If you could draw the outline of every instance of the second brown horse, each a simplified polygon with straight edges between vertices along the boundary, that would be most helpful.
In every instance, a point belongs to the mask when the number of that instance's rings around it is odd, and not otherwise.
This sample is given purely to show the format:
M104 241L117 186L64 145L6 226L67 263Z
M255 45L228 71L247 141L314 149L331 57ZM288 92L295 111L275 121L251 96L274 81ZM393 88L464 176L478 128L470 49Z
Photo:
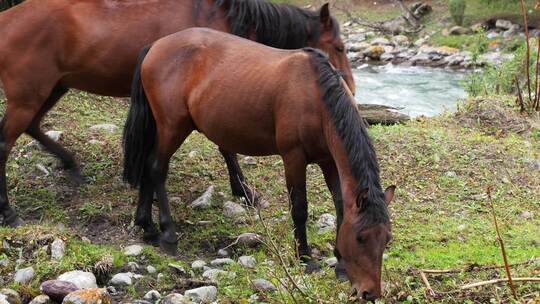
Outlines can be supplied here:
M316 268L316 263L312 261L306 234L307 209L306 186L306 166L311 163L319 164L335 201L338 218L337 244L335 253L353 286L362 298L372 300L381 296L380 279L383 252L391 237L391 231L387 205L393 197L394 186L382 191L376 154L351 94L344 82L321 51L313 49L287 51L275 49L234 36L207 29L194 28L160 39L150 48L143 50L133 83L132 102L124 131L124 177L131 185L140 187L138 215L145 223L144 227L153 227L150 209L153 193L157 194L160 210L161 245L167 252L177 251L177 236L170 212L165 185L170 158L191 132L198 131L226 150L253 156L280 155L283 159L287 187L290 195L295 238L298 243L298 252L308 265L308 270Z

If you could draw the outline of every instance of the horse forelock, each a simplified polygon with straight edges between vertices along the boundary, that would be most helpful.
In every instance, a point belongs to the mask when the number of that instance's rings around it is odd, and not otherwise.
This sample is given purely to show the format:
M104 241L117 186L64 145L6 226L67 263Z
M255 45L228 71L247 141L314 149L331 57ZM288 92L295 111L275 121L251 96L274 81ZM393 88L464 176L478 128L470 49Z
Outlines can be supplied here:
M313 45L317 42L320 36L319 19L319 12L306 9L287 4L279 4L273 3L263 0L213 0L214 3L207 16L210 19L215 18L216 13L220 8L224 9L232 34L250 39L254 35L257 42L277 48L290 49L295 49ZM201 0L196 0L195 7L195 16L200 16ZM339 34L339 25L333 18L334 30Z
M354 227L359 231L377 224L390 222L384 193L381 187L379 167L374 146L368 134L366 126L360 116L357 109L343 85L339 72L332 67L326 54L317 49L309 48L303 48L309 54L313 65L318 74L318 84L322 94L324 104L329 112L336 131L346 151L352 173L357 182L357 192L367 189L368 193L367 201L360 206L362 217Z

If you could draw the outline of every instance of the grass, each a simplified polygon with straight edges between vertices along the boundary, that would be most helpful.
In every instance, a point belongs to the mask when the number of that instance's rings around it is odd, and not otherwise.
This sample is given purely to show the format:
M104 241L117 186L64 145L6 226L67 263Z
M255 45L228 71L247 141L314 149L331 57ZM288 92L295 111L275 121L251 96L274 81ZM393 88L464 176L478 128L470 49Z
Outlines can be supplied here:
M395 237L388 250L383 279L386 283L384 303L434 301L424 296L425 286L411 268L465 268L473 264L502 264L484 195L487 184L495 186L494 199L511 264L540 256L540 192L540 172L530 168L531 161L540 159L540 131L525 134L487 132L479 125L460 125L455 116L447 115L429 119L422 119L398 126L374 126L369 129L378 150L384 185L398 184L397 198L390 206ZM145 292L158 285L163 294L188 289L180 277L169 270L167 264L176 260L151 247L145 247L144 258L127 258L121 254L122 247L141 241L141 233L132 228L135 192L121 182L121 128L112 133L89 130L90 125L111 122L121 127L128 107L124 101L72 91L48 116L43 129L64 131L61 142L77 155L90 182L77 190L65 178L52 157L29 143L29 137L22 136L13 151L8 166L10 201L31 225L16 229L0 228L0 240L8 240L12 249L0 249L0 258L9 257L10 265L0 270L0 284L17 288L27 299L38 293L39 283L71 269L97 270L97 265L106 265L100 280L105 284L111 273L124 270L128 260L155 267L164 275L158 283L156 275L149 275L119 295L121 299L141 298ZM179 248L181 255L176 262L186 267L195 259L210 260L237 235L243 232L266 233L260 222L251 217L244 225L222 216L220 204L236 198L230 196L225 168L216 147L199 134L192 134L174 157L168 181L173 213L181 232ZM313 297L334 303L347 301L348 283L337 283L330 268L314 275L304 275L301 266L293 258L292 226L284 183L282 161L277 157L259 157L257 165L242 165L249 181L271 204L262 212L290 272ZM219 281L219 301L245 303L254 292L251 281L262 277L278 283L287 277L269 248L255 248L235 248L233 258L250 253L259 261L255 269L247 270L235 264L227 269L236 272L236 278ZM317 257L322 260L333 255L334 233L318 234L314 224L322 213L333 212L333 205L319 169L310 165L308 177L309 221L308 235ZM510 301L508 288L501 284L448 295L436 300L444 303ZM502 270L430 276L433 289L441 292L457 290L463 284L496 277L505 277ZM22 255L21 266L33 265L37 274L33 281L23 286L13 285L11 278L21 249ZM185 206L201 194L211 184L216 185L215 207L204 211L191 210ZM55 238L63 238L67 244L67 255L60 261L51 261L45 247ZM257 295L260 302L280 303L293 301L282 286L278 292ZM539 262L512 269L515 276L540 276ZM539 284L519 284L519 294L525 299L538 298ZM35 168L42 163L52 173L46 176ZM532 218L522 218L523 211L532 211ZM113 260L103 264L103 255ZM198 224L203 221L211 221L210 225ZM91 138L101 143L90 144Z

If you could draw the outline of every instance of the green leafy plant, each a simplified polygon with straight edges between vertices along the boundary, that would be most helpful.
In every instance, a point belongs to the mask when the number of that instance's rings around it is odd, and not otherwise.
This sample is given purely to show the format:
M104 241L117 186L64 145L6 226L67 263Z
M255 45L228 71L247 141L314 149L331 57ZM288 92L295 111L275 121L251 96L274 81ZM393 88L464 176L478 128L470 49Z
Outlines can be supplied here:
M464 16L466 7L466 3L465 0L449 0L449 7L450 13L455 23L460 26L463 25Z

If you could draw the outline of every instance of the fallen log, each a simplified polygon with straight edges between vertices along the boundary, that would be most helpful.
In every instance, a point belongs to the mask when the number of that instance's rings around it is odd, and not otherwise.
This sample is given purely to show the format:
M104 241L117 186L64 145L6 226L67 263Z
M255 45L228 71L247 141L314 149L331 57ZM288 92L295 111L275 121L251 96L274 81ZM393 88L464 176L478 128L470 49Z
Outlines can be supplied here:
M411 119L409 115L399 112L398 108L393 107L384 105L374 104L358 104L357 106L361 116L370 124L382 124L387 125L401 123L408 121Z

